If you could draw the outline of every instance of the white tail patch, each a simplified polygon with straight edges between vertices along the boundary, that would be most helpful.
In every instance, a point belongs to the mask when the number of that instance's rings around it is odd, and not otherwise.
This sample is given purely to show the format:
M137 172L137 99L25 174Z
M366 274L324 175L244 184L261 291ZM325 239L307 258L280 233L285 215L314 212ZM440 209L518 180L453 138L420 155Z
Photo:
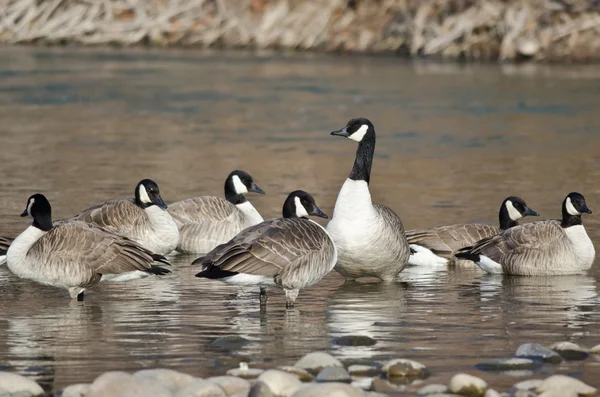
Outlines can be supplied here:
M138 192L141 203L148 204L152 203L151 199L150 199L148 194L146 190L146 187L142 184L141 183L138 187Z
M363 124L359 129L349 136L349 138L357 142L360 142L363 138L364 136L367 132L369 127L365 124Z
M523 216L514 206L513 202L510 200L505 201L505 206L508 212L510 218L514 221L516 221L522 218Z
M416 252L410 255L408 263L411 265L420 266L447 266L448 260L435 254L429 249L419 245L415 244L408 245Z
M500 274L504 273L502 266L488 257L484 255L480 254L480 259L477 263L476 261L477 266L488 273L493 274Z
M232 183L233 181L234 188L237 194L241 194L246 193L248 192L247 188L243 182L241 180L238 175L234 175L232 178Z
M569 214L574 216L581 215L581 213L577 210L576 210L571 201L570 197L567 197L565 205L566 209Z

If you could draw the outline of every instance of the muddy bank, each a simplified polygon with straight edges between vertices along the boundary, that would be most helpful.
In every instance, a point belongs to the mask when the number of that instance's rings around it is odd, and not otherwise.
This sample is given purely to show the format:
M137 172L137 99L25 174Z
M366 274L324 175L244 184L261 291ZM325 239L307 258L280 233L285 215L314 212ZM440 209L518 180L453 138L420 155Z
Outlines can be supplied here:
M516 60L524 58L540 61L586 62L600 60L600 2L591 0L499 1L439 0L429 1L407 0L175 0L133 1L115 0L93 1L52 0L38 2L27 0L7 0L0 15L0 43L27 44L138 45L241 48L276 48L338 52L395 53L401 56L475 60Z

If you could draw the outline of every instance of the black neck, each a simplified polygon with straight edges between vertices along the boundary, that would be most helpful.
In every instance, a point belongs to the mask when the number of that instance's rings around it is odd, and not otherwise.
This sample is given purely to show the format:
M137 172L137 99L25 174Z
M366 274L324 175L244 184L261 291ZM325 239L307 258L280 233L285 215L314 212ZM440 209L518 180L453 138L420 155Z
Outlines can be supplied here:
M369 183L370 181L370 175L373 158L375 147L375 142L376 140L374 134L369 137L365 136L359 143L354 164L351 172L349 176L349 179L357 181L363 180Z
M232 179L228 179L225 184L225 199L235 205L240 204L241 204L247 201L244 195L242 194L238 194L235 189L233 185L233 181L230 180Z
M33 226L37 227L39 229L44 231L48 231L52 229L53 226L51 213L46 213L44 214L36 214L33 221Z
M511 219L510 217L505 203L504 202L499 212L499 225L501 230L506 230L510 228L518 225L518 222Z
M145 203L141 202L137 196L136 196L135 200L135 204L142 209L145 209L154 204L152 203Z
M561 225L563 228L567 228L571 226L582 225L582 220L580 215L570 215L564 206L563 205L562 214L562 220Z
M282 212L283 218L297 218L296 210L294 200L294 198L292 198L288 197L285 202L283 206Z

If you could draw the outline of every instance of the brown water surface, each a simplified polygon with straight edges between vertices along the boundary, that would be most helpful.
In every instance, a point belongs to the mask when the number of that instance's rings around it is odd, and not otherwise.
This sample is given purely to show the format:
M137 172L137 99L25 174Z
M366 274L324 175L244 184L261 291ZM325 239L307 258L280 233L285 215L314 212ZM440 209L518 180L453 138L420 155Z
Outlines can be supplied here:
M594 67L404 64L395 59L153 50L109 50L5 48L0 49L0 135L2 139L0 206L1 234L16 236L29 221L18 217L31 193L42 192L52 201L55 218L66 217L88 206L108 199L132 196L135 185L142 177L156 180L167 203L196 195L222 195L224 177L236 167L250 172L268 195L248 197L266 218L279 216L284 196L294 189L312 192L323 210L331 215L338 190L351 169L356 144L328 134L352 117L365 116L375 122L378 138L371 188L375 201L395 208L409 229L462 222L497 222L498 206L507 195L519 195L545 217L559 217L562 198L570 191L583 192L594 214L584 219L593 241L600 242L600 133L600 72ZM526 376L542 377L550 373L567 373L600 387L600 362L594 358L544 367L536 373L490 374L472 367L482 360L511 356L522 342L548 343L570 340L590 347L600 343L597 283L600 272L596 266L587 275L549 278L505 278L486 275L477 269L405 270L396 284L345 284L336 272L300 294L295 311L285 312L283 293L271 290L267 313L259 312L257 291L194 278L193 257L173 258L174 272L167 277L99 285L88 291L84 304L71 303L66 292L15 278L6 267L0 268L0 367L31 376L52 391L73 383L88 382L105 370L168 367L199 376L222 374L240 359L260 368L291 364L310 351L325 350L342 359L374 361L398 356L421 361L431 369L430 382L445 383L456 371L468 371L504 390ZM342 347L331 344L332 338L349 334L369 335L379 342L371 347ZM216 337L238 334L251 342L228 352L210 344Z

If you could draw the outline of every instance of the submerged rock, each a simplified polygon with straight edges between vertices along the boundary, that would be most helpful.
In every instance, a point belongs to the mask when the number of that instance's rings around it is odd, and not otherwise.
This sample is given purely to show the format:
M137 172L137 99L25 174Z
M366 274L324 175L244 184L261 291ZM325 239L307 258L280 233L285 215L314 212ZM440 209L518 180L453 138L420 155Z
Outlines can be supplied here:
M536 360L540 360L556 364L562 362L562 357L558 353L539 344L533 343L527 343L520 345L516 352L514 356L521 358L526 358Z
M305 382L309 382L313 380L314 376L307 371L303 369L292 366L281 366L277 368L277 369L291 374L297 376L300 381Z
M27 392L31 395L36 395L43 394L44 390L36 382L18 374L2 371L0 371L0 386L4 389L9 393Z
M328 383L309 385L300 389L294 393L292 397L364 397L363 391L345 383L336 383L332 382Z
M263 382L271 391L275 395L281 397L289 397L297 390L302 387L302 382L295 376L286 372L278 370L267 370L258 377L258 381Z
M211 342L211 345L220 348L228 350L236 350L249 343L251 341L238 335L227 335L229 336L220 337Z
M193 382L196 378L190 375L168 369L148 369L136 372L133 376L139 379L150 379L155 380L171 391L175 392Z
M323 352L313 352L306 355L297 362L294 366L308 371L315 374L321 370L326 367L343 367L343 364L339 360L328 354Z
M530 359L520 358L509 358L507 359L500 359L490 360L476 364L475 367L483 371L508 371L513 370L532 369L541 366L542 364L538 362L534 361Z
M344 367L326 367L321 370L315 379L317 383L330 382L341 382L348 383L351 381L351 377Z
M481 397L484 395L487 388L487 383L483 380L477 377L465 373L461 373L453 376L449 382L448 389L453 393L459 394L466 397Z
M227 396L231 396L239 394L247 395L250 389L250 383L246 380L232 376L218 376L209 378L207 380L216 384L220 386L225 392Z
M584 348L577 344L570 342L558 342L549 347L560 355L566 360L585 360L589 355L588 350Z
M351 365L348 367L348 371L350 375L355 376L374 376L378 374L380 372L378 368L372 366L366 365L354 364L356 365Z
M537 391L540 395L540 397L544 397L548 396L557 397L562 395L566 397L572 393L577 396L589 397L596 396L598 390L594 387L590 386L579 380L565 375L553 375L546 379L538 386Z
M383 367L381 369L382 372L387 374L390 377L420 377L424 378L428 376L429 372L426 367L426 366L416 361L405 359L394 359L384 363Z
M530 380L526 380L518 383L513 386L514 390L536 390L543 382L543 380L536 379L532 379Z
M75 384L67 387L63 389L61 397L85 397L90 391L91 384Z
M200 379L196 379L195 381L189 384L184 388L178 391L175 397L227 397L227 395L221 387L215 383L205 380Z
M417 394L419 397L423 396L427 396L433 394L445 393L448 391L448 387L446 385L438 384L431 384L424 386L420 389L419 390Z
M347 335L334 339L333 342L334 344L342 346L371 346L376 345L377 341L367 336L359 335Z

